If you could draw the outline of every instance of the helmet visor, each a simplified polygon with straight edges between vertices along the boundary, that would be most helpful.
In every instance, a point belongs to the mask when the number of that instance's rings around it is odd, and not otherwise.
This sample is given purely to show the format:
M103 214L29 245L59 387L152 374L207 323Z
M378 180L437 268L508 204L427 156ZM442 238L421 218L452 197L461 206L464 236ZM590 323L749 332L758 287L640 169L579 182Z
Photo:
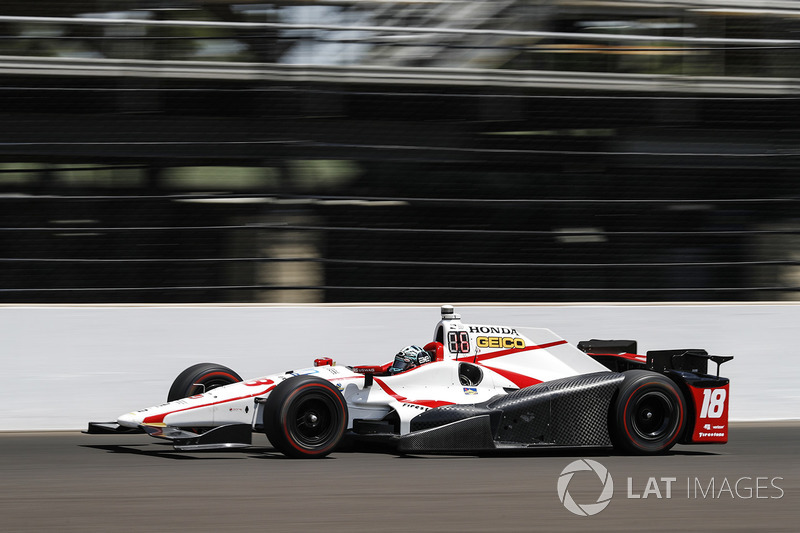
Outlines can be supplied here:
M395 356L393 365L390 367L389 372L392 373L399 373L414 367L417 364L401 352Z

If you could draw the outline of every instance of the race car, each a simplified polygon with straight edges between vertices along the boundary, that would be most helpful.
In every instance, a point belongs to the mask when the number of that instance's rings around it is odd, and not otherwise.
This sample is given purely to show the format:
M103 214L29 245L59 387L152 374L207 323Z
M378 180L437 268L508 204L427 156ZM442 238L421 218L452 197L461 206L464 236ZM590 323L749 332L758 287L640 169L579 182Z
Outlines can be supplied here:
M576 347L547 329L465 324L452 306L444 305L431 342L423 347L409 346L388 363L371 366L337 366L330 357L317 359L313 367L246 380L222 364L202 363L190 367L177 376L168 393L167 402L119 416L116 422L90 423L87 433L143 433L172 441L175 450L196 451L251 446L253 432L264 432L274 448L292 458L318 458L328 455L346 442L378 443L393 446L398 453L472 453L552 447L615 447L619 452L644 455L665 453L676 444L726 443L728 439L729 380L719 376L719 367L733 357L712 355L701 349L660 350L637 356L635 340L583 340ZM708 373L708 361L716 363L716 375Z

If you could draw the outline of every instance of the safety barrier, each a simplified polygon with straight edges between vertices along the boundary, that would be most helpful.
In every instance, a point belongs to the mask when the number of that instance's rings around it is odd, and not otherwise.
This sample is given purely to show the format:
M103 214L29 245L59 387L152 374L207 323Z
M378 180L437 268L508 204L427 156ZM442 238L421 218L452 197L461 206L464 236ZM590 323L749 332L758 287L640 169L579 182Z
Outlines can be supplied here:
M0 306L0 344L5 376L0 391L0 430L50 430L83 428L87 421L114 420L120 414L163 402L173 378L183 369L197 362L211 361L228 365L246 378L311 366L314 357L330 356L339 364L387 363L403 345L424 343L431 338L440 313L437 306L295 306ZM736 356L721 372L731 379L731 420L800 419L800 364L794 351L800 305L770 303L764 304L496 305L456 305L465 322L537 327L547 327L573 343L587 339L636 339L641 353L652 349L703 348L714 354Z

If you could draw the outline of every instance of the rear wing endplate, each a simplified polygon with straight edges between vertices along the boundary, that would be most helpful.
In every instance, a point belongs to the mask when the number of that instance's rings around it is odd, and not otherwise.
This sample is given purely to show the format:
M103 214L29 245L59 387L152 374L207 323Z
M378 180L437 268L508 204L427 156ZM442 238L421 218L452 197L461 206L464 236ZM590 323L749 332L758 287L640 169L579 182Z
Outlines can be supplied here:
M692 372L702 374L708 374L708 360L717 364L716 372L716 376L719 377L720 368L722 364L733 359L733 356L710 355L704 350L700 349L684 349L680 350L660 350L647 352L647 368L659 372L663 372L667 370L679 370Z

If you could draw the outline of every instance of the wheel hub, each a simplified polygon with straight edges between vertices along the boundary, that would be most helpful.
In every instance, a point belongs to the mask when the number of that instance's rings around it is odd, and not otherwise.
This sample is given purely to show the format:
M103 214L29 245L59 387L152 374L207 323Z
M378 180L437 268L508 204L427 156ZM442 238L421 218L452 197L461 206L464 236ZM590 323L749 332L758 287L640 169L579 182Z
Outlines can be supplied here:
M651 392L644 395L638 399L638 409L633 421L633 428L640 437L649 440L657 440L670 431L670 428L674 422L673 415L669 401L663 393L659 392Z
M333 405L331 401L324 396L316 394L310 394L297 404L294 418L295 422L290 430L299 443L305 446L313 446L325 441L334 429Z

